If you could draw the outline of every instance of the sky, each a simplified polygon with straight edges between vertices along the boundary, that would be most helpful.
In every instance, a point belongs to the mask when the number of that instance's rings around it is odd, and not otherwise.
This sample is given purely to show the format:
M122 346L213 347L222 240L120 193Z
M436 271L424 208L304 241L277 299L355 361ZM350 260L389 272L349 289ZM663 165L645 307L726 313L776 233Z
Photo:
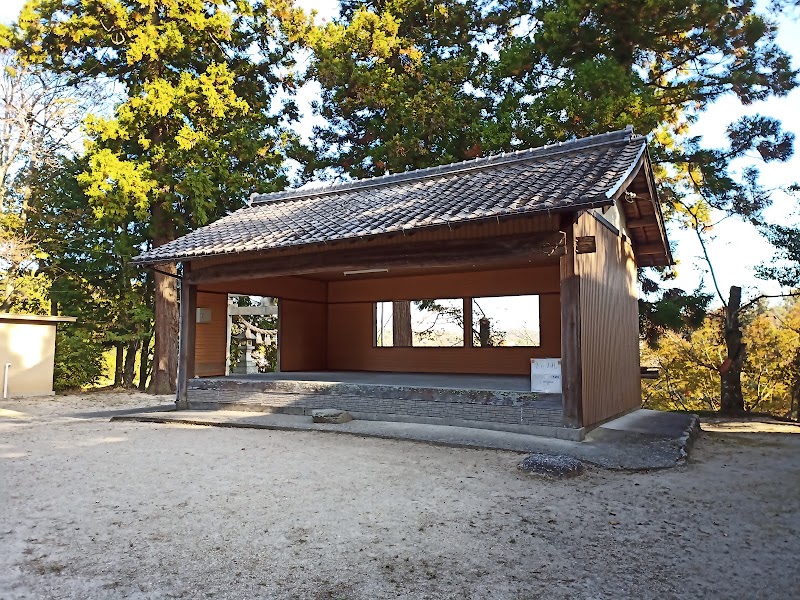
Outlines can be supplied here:
M785 130L793 132L798 138L793 158L785 163L763 164L756 155L750 160L742 160L736 165L743 169L750 161L761 169L761 183L770 188L778 188L800 180L800 87L784 98L771 99L743 107L735 97L724 97L709 107L692 127L690 135L702 135L704 146L725 147L725 132L728 125L743 115L761 114L779 119ZM713 238L708 247L720 286L725 294L732 284L745 287L745 298L756 296L760 293L775 294L782 291L777 283L760 280L755 277L755 269L758 265L771 262L773 250L769 243L750 225L734 219L727 219L713 229ZM677 276L674 285L691 291L702 284L709 292L711 283L701 256L700 245L691 233L673 228L669 230L670 238L676 242ZM800 68L800 38L797 34L800 14L795 14L793 19L788 16L782 17L777 43L792 56L794 68ZM765 214L769 220L783 223L800 221L799 201L777 191L773 194L774 204ZM317 10L319 19L330 19L336 17L339 3L335 0L298 0L304 8ZM25 0L0 0L0 22L9 23L15 20ZM315 91L310 87L302 103L307 106ZM307 120L302 129L310 131L311 120Z

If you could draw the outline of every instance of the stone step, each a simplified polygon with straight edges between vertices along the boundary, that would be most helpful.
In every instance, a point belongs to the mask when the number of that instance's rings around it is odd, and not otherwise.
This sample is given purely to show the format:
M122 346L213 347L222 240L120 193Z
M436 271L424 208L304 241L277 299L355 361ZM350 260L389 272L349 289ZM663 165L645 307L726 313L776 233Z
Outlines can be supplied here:
M316 409L311 411L311 415L314 423L322 423L337 424L346 423L354 419L348 411L336 409Z

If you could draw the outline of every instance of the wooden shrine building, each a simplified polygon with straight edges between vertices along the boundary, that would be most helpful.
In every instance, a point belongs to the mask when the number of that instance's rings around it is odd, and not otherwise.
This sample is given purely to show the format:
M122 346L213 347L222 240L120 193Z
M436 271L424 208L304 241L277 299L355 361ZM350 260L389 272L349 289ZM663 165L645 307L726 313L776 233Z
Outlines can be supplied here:
M637 287L637 267L667 265L672 261L644 138L627 129L574 141L433 168L320 187L253 196L249 206L136 258L139 264L182 262L179 406L274 410L304 414L314 408L346 408L357 418L416 421L484 427L581 439L586 429L641 405ZM228 293L277 297L279 373L226 377L226 313ZM548 393L531 393L531 359L560 359L560 386Z

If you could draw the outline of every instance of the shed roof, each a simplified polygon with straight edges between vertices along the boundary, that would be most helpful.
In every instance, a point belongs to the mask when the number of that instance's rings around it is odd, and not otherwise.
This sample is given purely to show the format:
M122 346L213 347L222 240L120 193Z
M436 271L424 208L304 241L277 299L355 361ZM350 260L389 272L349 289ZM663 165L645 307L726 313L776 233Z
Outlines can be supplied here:
M77 322L77 317L63 316L40 315L24 314L0 313L0 322L28 322L38 324L69 323Z
M251 204L189 234L142 254L134 259L137 263L154 263L292 247L416 230L421 228L550 211L573 211L612 204L625 189L646 159L646 141L629 127L622 130L563 143L431 168L309 189L294 189L251 197Z

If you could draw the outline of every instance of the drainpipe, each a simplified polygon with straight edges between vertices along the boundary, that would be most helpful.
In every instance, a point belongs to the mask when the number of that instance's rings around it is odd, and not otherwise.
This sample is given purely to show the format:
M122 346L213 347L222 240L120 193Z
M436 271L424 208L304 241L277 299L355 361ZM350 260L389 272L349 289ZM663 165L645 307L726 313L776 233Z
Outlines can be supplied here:
M4 374L3 397L4 401L8 396L8 376L9 370L12 365L10 362L5 364Z

